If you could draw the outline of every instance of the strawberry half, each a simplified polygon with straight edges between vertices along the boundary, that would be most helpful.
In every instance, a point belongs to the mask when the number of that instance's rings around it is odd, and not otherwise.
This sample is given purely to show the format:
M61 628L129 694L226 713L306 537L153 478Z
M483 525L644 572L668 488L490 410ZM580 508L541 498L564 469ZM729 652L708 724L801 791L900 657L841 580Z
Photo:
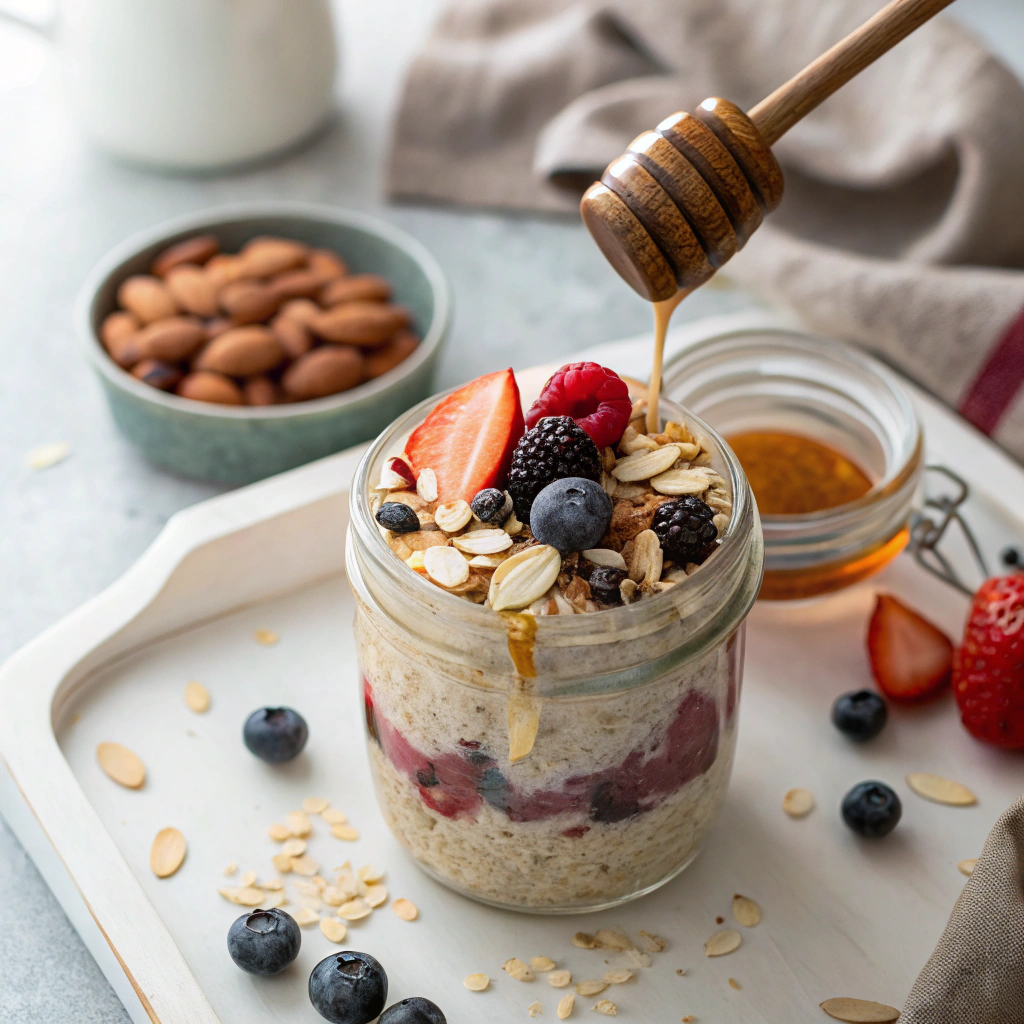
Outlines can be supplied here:
M872 673L880 688L887 697L900 702L918 702L932 697L949 684L952 666L953 644L941 630L891 595L879 594L869 625L867 643Z
M449 502L461 498L469 502L481 489L504 485L513 451L525 429L518 387L512 369L507 369L479 377L443 398L411 435L406 447L406 455L416 474L429 467L436 474L439 502Z

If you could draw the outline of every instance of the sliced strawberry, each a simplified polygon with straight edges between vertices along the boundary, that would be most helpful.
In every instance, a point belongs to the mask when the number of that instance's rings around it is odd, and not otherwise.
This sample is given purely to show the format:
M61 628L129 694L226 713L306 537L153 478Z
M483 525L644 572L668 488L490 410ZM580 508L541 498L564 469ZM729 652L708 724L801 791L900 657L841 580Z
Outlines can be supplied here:
M880 594L870 621L867 642L872 673L881 690L893 700L904 702L923 701L933 696L949 684L952 666L953 644L942 631L892 596Z
M461 498L469 502L481 489L504 485L513 451L525 429L518 388L512 369L507 369L479 377L445 397L413 432L406 446L406 456L417 474L428 467L436 474L439 502L448 502Z

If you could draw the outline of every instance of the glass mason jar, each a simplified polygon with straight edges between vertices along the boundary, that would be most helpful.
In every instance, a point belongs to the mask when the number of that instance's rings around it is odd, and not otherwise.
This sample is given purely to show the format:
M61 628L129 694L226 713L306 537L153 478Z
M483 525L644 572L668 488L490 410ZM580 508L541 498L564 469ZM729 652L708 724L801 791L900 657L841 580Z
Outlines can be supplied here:
M628 606L584 614L545 616L496 612L445 592L414 572L390 550L372 515L373 490L386 458L401 453L407 435L437 401L435 397L413 409L384 432L366 454L353 481L346 561L357 604L355 627L365 701L368 747L378 801L387 825L425 871L459 893L498 907L551 913L602 909L647 893L668 881L692 861L724 798L733 760L743 662L743 624L760 587L763 565L762 532L748 483L734 455L714 431L670 402L662 403L662 418L685 422L705 443L733 498L732 517L720 547L699 570L665 591Z

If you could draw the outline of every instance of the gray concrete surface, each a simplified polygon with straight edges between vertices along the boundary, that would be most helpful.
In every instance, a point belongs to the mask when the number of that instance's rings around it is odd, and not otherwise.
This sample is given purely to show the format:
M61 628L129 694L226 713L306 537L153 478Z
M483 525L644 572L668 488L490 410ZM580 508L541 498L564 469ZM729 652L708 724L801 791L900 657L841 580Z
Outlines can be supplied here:
M582 347L648 329L650 309L617 280L577 223L384 205L379 181L388 121L403 68L438 6L438 0L350 0L339 5L343 61L337 118L319 138L286 159L231 175L201 178L161 177L112 162L84 145L64 110L56 63L41 40L0 23L0 458L0 660L115 579L148 546L172 512L214 494L215 488L154 471L114 430L97 386L78 355L70 329L70 309L80 282L96 259L127 235L173 215L231 201L290 197L372 210L411 231L436 253L455 286L457 310L451 343L441 369L441 384L456 383L505 362L519 366L565 357ZM0 821L0 1023L7 1024L126 1022L128 1017L14 837ZM1020 72L1024 72L1024 7L1019 0L959 0L952 13L972 25ZM750 301L737 292L712 288L685 303L681 319L742 308ZM68 441L74 449L69 460L43 473L23 469L24 452L48 441Z

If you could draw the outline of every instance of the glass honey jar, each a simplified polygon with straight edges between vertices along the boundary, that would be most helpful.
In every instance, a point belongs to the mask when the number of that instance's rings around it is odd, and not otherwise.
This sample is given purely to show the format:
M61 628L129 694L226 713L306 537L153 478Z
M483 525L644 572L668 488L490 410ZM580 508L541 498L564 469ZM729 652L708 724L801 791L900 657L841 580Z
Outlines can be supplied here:
M760 599L789 600L813 597L846 587L886 567L909 543L909 521L924 467L922 431L911 401L894 374L876 359L836 341L775 328L738 331L715 336L686 349L665 368L665 396L686 407L713 426L732 445L750 481L761 515L765 545L765 574Z

